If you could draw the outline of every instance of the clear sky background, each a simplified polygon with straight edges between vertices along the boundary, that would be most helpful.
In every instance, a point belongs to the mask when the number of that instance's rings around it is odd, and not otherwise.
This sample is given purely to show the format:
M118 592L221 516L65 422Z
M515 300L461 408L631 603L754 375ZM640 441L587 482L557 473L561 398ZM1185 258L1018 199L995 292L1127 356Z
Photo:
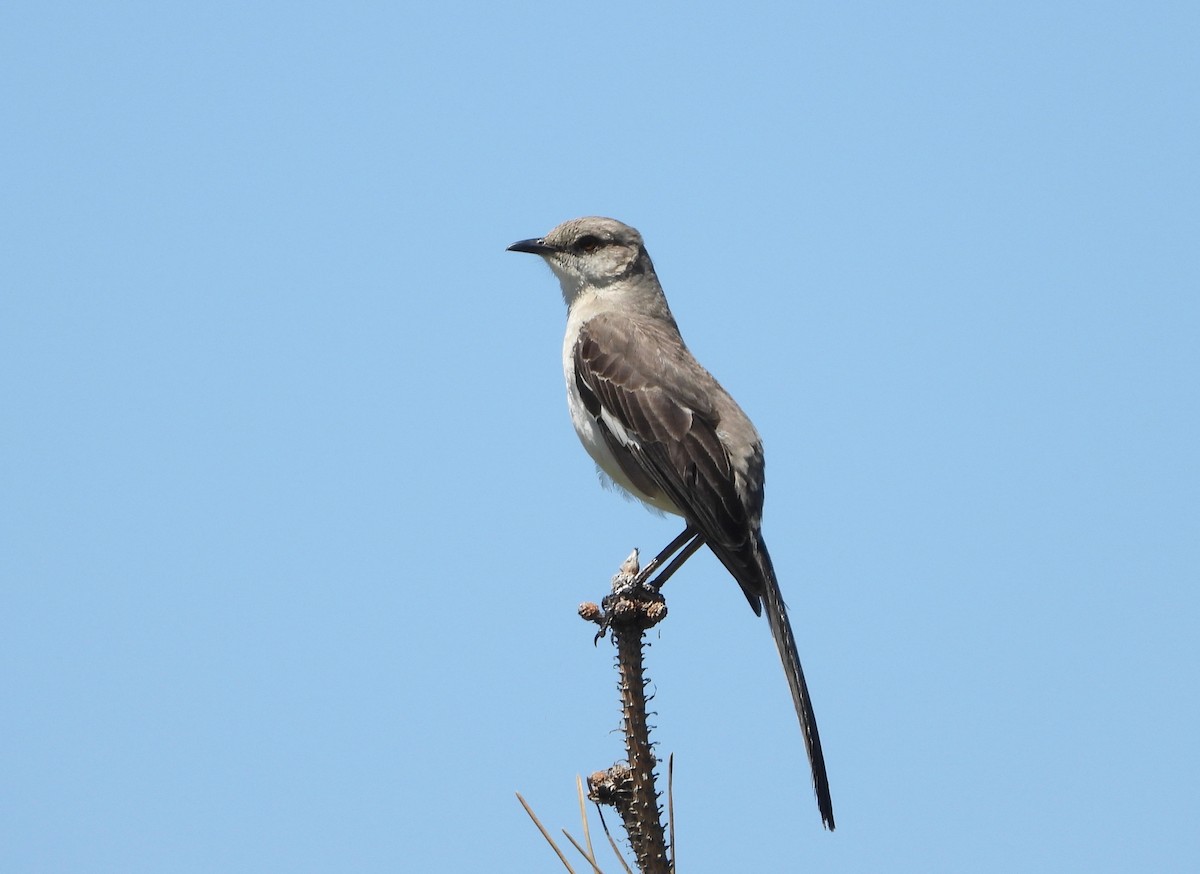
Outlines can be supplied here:
M579 829L573 780L620 757L611 648L573 615L578 602L599 597L631 547L652 554L678 527L601 490L567 418L559 359L564 313L556 282L538 259L503 249L578 214L612 214L643 231L688 343L756 421L768 449L766 533L792 609L826 747L839 831L821 831L797 725L768 631L712 556L701 554L667 588L671 614L649 651L660 753L675 753L680 871L949 872L1198 870L1200 860L1200 7L1195 3L625 4L41 3L0 6L0 868L7 872L560 871L513 796L522 791L552 828Z

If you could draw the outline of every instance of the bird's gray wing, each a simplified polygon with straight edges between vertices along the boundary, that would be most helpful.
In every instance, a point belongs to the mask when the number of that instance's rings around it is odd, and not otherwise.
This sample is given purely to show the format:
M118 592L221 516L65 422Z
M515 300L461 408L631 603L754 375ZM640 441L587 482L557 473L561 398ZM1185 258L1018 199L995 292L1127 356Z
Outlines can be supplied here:
M574 348L575 377L579 394L627 477L646 492L665 496L675 505L739 582L756 613L761 612L762 578L753 553L753 538L761 512L761 450L757 448L749 463L759 465L758 475L741 478L742 489L728 449L722 438L722 415L742 414L721 386L693 357L674 332L654 321L610 313L593 317L584 324Z

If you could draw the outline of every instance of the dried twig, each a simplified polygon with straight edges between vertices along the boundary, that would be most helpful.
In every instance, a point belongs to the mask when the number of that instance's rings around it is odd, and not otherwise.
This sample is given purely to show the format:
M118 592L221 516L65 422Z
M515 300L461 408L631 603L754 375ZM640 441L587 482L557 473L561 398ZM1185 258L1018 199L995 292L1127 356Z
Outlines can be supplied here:
M523 807L543 836L558 856L567 870L571 874L575 874L574 870L570 865L565 856L556 844L533 811L520 793L516 793L516 796Z
M677 846L675 840L675 816L673 802L673 790L674 758L673 753L668 756L668 787L667 791L668 803L669 844L671 851L670 868L671 874L675 872L676 868Z

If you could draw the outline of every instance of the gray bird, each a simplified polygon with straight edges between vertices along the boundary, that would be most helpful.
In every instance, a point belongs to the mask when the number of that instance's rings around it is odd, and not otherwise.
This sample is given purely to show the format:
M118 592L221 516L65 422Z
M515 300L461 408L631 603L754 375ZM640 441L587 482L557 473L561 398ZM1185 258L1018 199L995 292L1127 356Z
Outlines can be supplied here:
M651 507L683 517L687 528L643 570L643 577L674 555L655 583L659 585L705 543L734 577L757 615L764 609L783 664L806 745L820 814L826 828L834 830L835 822L820 737L787 611L761 531L764 476L762 439L743 410L685 346L638 230L610 218L586 217L563 222L544 237L514 242L508 250L541 255L558 278L569 310L563 353L570 416L579 438L602 472L622 489Z

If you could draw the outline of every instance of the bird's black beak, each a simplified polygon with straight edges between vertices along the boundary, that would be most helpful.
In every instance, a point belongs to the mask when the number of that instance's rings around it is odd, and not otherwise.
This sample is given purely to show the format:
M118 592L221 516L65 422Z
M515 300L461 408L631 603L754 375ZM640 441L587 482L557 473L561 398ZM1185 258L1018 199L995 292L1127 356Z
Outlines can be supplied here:
M541 255L545 255L555 251L554 248L546 243L544 238L535 238L518 241L507 247L507 251L521 252Z

